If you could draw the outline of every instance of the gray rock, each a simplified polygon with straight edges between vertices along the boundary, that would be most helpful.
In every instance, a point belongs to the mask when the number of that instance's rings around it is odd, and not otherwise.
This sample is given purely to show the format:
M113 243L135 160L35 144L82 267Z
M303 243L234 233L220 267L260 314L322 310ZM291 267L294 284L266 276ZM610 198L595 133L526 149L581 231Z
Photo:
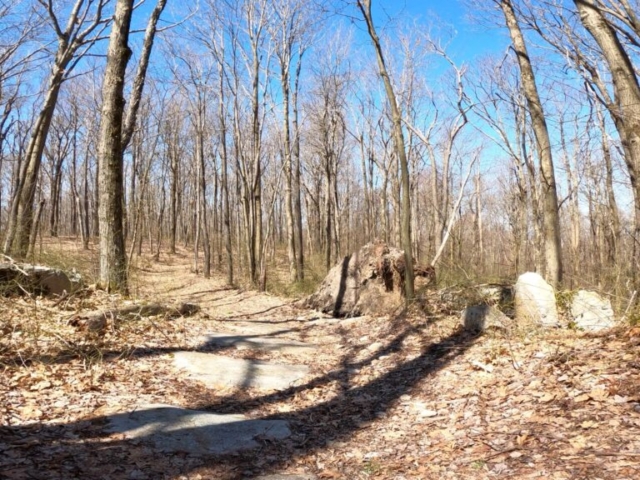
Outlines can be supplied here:
M545 327L555 327L559 325L555 294L554 290L538 273L527 272L519 277L515 286L515 311L516 319L520 322L526 322L530 321Z
M0 264L0 293L24 293L25 291L31 293L49 295L61 295L72 292L73 286L68 276L60 270L38 265L6 263Z
M264 351L278 351L284 353L300 354L301 353L312 353L318 348L314 345L292 340L254 335L244 335L229 333L212 333L206 335L204 340L208 346L227 347L232 347L241 350L246 349Z
M571 306L571 314L577 327L589 331L597 331L615 327L614 313L609 299L603 299L600 295L595 292L579 290L573 299Z
M223 415L160 404L141 405L137 410L108 415L106 432L123 434L126 439L133 439L147 442L160 452L187 452L194 455L223 454L258 447L260 440L279 440L289 437L291 433L285 420L260 420L250 419L242 415Z
M498 309L488 305L475 305L467 308L462 312L461 319L461 324L468 330L481 332L490 327L501 328L506 328L511 320Z
M283 390L296 384L308 374L309 367L302 365L296 365L278 364L256 360L240 359L198 352L175 352L174 357L174 364L179 368L186 370L193 378L197 379L210 386L222 386L244 388L255 388L265 390Z
M51 269L47 267L35 266L33 269L33 273L39 285L44 291L45 294L62 296L65 293L71 293L73 288L72 283L68 276L64 272L55 269Z

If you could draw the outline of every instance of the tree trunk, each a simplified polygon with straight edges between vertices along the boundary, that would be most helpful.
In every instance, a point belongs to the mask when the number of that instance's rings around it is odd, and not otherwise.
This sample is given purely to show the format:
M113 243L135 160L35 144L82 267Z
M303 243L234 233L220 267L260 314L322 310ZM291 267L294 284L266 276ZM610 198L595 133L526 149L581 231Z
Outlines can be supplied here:
M209 231L208 222L206 192L206 176L204 148L204 129L205 117L204 106L200 106L203 111L199 112L197 140L197 150L199 194L198 195L199 201L200 221L197 228L201 228L204 258L203 272L204 278L210 278L211 274L211 252Z
M170 161L171 179L170 196L170 253L174 254L176 253L177 221L177 215L178 211L177 207L178 195L179 169L179 160L177 152L175 150L175 146L170 146L170 153L171 156Z
M546 121L537 88L534 73L523 35L517 20L511 0L500 0L500 6L503 12L520 68L523 93L527 99L532 125L536 140L537 151L539 155L544 216L543 214L543 236L546 280L552 285L556 287L562 282L562 259L559 214L554 168L548 131Z
M608 22L603 13L594 3L588 0L574 0L582 23L598 44L611 73L615 98L615 105L608 106L621 140L622 146L634 196L634 231L632 240L633 248L631 271L635 290L640 289L640 276L637 271L640 266L640 249L638 245L640 240L640 89L636 73L629 57L618 37L612 25Z
M299 108L298 104L299 90L299 84L304 50L300 49L295 75L294 88L292 98L293 116L292 120L293 124L293 150L292 154L293 164L293 203L296 251L297 271L297 280L300 281L304 279L304 253L303 230L302 208L301 197L301 135L299 123Z
M221 152L222 186L223 218L224 228L224 238L227 261L227 284L232 285L234 281L234 268L232 246L231 240L232 232L230 210L229 182L228 177L228 159L227 136L227 128L225 108L225 81L223 73L223 66L221 62L219 65L220 85L219 96L220 94L219 107L220 137Z
M607 223L605 237L607 240L607 256L610 264L615 265L620 242L621 228L620 216L614 191L613 165L610 145L606 128L604 116L598 103L596 103L596 112L599 126L602 137L602 153L605 166L605 190L607 201Z
M289 264L290 282L297 281L300 277L298 269L298 265L295 240L296 237L293 204L293 183L292 152L291 145L289 105L290 99L289 79L288 68L289 68L288 61L281 60L281 85L283 97L283 144L284 149L283 154L285 182L285 211L287 231L287 249Z
M27 149L27 154L20 171L16 190L9 216L8 230L4 246L4 253L19 258L25 258L29 245L29 238L34 218L33 211L36 187L44 150L55 108L59 94L66 65L62 66L56 64L53 68L45 101L37 119Z
M99 152L100 167L99 178L100 201L99 212L100 242L100 282L107 291L128 292L126 258L123 218L123 156L122 133L125 102L123 93L127 65L132 53L128 45L128 40L134 0L117 0L107 56L107 62L103 90L103 103L101 121Z
M411 228L410 181L402 125L402 118L388 73L379 39L374 26L371 13L371 0L358 0L358 4L367 26L369 35L375 48L380 74L384 82L387 99L391 107L394 129L394 140L396 153L400 164L402 189L402 220L401 224L402 232L402 245L404 250L405 264L405 294L407 303L414 298L414 279Z

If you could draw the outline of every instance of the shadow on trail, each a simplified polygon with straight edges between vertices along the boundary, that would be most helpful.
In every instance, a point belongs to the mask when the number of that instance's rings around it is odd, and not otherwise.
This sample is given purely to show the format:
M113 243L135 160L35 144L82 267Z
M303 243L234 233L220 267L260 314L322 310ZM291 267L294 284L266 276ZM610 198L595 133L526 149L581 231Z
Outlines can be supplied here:
M417 385L447 366L471 347L477 339L460 330L443 339L424 346L419 356L399 363L386 373L363 385L353 385L350 379L354 370L392 351L400 349L403 341L413 331L409 327L396 336L386 347L360 362L353 362L350 354L345 357L340 368L305 384L274 394L269 394L246 401L229 396L214 404L198 406L209 411L248 412L257 405L294 398L301 391L339 381L342 389L334 397L290 412L262 417L258 420L287 420L294 436L286 440L253 438L260 446L244 452L218 455L212 454L197 457L189 455L189 443L185 440L183 452L169 454L158 451L157 447L145 450L136 442L121 440L106 441L104 427L111 420L118 419L118 415L104 416L87 421L60 425L37 425L0 427L0 446L16 439L30 442L31 448L21 450L28 457L17 467L24 476L12 476L0 459L0 478L98 478L111 479L130 478L137 471L142 471L150 478L171 478L209 467L216 470L216 478L231 480L247 478L284 469L298 457L320 450L330 442L343 441L384 414L402 395L410 392ZM149 423L151 427L141 439L143 444L153 446L160 435L178 435L185 439L215 438L224 443L225 430L222 426L183 427L178 430ZM59 473L44 476L37 470L44 457ZM171 462L158 462L162 457L171 457ZM238 419L239 424L257 421ZM56 448L52 459L51 446ZM72 439L78 434L83 440Z
M207 340L195 347L184 346L172 347L136 347L132 346L116 349L100 343L93 344L84 342L72 343L66 341L64 347L53 354L33 355L26 358L22 356L4 356L0 354L0 366L25 367L40 363L48 365L55 364L63 364L79 359L93 358L97 360L108 362L124 359L132 360L175 353L181 351L187 351L207 353L220 353L240 347L251 345L256 339L269 338L277 339L279 335L298 333L304 334L308 327L299 327L254 334L238 334L231 332L224 336L216 337L212 336ZM284 338L280 338L282 346L295 345L294 341Z

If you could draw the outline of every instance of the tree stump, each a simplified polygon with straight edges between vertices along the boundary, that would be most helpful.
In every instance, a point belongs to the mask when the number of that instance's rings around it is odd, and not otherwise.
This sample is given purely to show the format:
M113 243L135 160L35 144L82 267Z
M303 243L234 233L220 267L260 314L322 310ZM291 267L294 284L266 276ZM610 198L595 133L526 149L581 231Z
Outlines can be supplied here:
M380 315L391 314L404 304L404 279L405 271L404 252L383 242L375 242L363 246L359 251L345 257L331 269L316 292L303 301L305 307L316 309L337 317L365 315L363 314ZM430 281L435 278L435 270L431 267L418 266L413 269L416 274Z

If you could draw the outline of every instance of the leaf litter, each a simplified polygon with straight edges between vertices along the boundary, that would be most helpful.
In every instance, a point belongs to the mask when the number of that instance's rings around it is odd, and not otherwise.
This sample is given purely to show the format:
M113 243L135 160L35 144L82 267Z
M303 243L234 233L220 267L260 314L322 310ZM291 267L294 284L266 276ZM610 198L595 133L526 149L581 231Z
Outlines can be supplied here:
M186 259L175 258L155 264L140 274L138 301L196 300L204 310L190 318L141 317L109 322L101 333L83 331L68 320L81 311L107 310L123 305L125 300L95 289L62 302L44 298L0 298L0 478L136 478L141 479L250 478L270 472L311 474L321 479L481 479L488 478L547 479L634 479L640 477L640 370L638 329L622 328L597 335L568 330L490 331L477 338L460 331L458 318L447 314L447 307L430 295L424 309L382 318L331 319L315 312L298 309L289 301L256 292L226 289L220 279L206 280L189 273ZM293 435L283 442L260 441L259 449L205 459L186 452L170 453L157 451L152 445L104 433L105 417L143 403L160 403L221 413L241 413L252 418L287 419ZM228 318L282 324L285 337L319 345L316 353L259 352L230 348L215 352L231 356L311 365L312 373L304 384L281 392L213 388L189 379L171 366L172 351L199 349L204 334L243 326ZM161 276L168 284L155 281Z

